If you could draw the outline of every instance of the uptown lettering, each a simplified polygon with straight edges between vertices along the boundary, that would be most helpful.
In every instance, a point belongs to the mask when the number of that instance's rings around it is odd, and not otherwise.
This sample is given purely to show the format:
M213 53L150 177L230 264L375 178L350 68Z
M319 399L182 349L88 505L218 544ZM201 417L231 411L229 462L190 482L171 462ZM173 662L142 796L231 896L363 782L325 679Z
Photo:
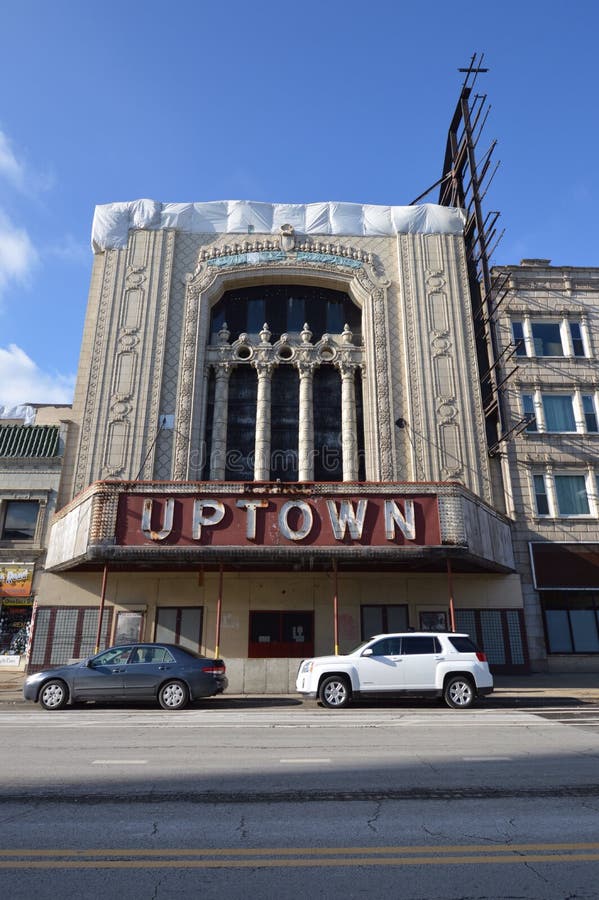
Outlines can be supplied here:
M268 517L268 525L276 527L283 538L294 543L310 537L318 523L318 517L323 513L307 500L288 500L279 509L269 510L269 501L265 499L245 499L229 500L229 508L233 505L245 513L245 536L248 541L256 541L259 527L265 523L260 517ZM340 500L326 499L324 508L335 541L343 541L347 538L358 541L362 538L369 507L369 499L363 498L358 500L344 499ZM394 542L399 534L407 541L416 541L415 504L412 499L403 499L400 506L398 501L385 499L383 505L385 540ZM176 498L163 498L161 522L156 522L158 512L154 510L154 499L146 498L143 503L141 530L145 538L154 542L162 542L173 533ZM203 498L193 500L191 520L191 534L193 540L200 540L206 529L213 528L224 521L228 504L215 498ZM269 520L276 516L274 523Z

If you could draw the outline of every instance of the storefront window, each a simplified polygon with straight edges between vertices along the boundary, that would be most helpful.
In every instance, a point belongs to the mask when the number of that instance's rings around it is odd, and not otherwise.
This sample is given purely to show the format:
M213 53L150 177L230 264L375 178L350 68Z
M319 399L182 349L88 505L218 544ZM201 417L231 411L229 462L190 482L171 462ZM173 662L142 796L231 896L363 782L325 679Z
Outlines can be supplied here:
M599 595L593 592L543 592L541 596L546 628L547 648L549 653L599 653Z
M119 611L117 615L114 642L116 644L132 643L141 640L144 617L144 613L133 611Z
M381 605L361 605L361 634L362 640L367 640L373 636L378 634L402 632L406 631L408 627L408 605Z
M3 601L0 605L0 654L17 655L24 655L27 649L32 608L32 604L13 604Z
M35 616L32 635L28 672L35 672L53 665L62 665L74 659L80 659L90 656L96 652L99 610L96 605L88 607L38 607ZM112 629L112 607L106 607L103 615L99 645L102 650L109 645L109 639Z
M159 607L156 612L155 641L175 644L197 652L200 648L202 629L203 607Z
M256 611L250 613L250 631L248 656L252 658L295 657L305 657L312 656L314 652L313 643L313 612L285 611Z

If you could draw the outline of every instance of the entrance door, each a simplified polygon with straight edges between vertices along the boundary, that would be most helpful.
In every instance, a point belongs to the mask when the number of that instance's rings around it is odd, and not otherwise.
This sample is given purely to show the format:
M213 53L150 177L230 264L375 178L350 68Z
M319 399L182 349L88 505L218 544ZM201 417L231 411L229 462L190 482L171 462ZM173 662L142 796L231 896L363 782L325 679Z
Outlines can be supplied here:
M157 607L154 642L175 644L198 653L200 648L202 632L203 607Z

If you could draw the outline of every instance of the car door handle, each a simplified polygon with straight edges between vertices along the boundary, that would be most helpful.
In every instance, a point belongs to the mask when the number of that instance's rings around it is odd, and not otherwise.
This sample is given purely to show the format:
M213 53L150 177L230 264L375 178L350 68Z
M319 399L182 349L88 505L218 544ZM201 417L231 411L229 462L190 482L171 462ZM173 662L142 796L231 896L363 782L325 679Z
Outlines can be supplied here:
M169 668L165 665L158 666L158 667L160 671L164 671L168 669Z
M126 671L122 668L115 668L110 671L114 674L119 673Z
M391 661L400 662L404 661L403 660L403 658L398 656L392 656L390 657Z
M436 655L435 660L440 661L444 661L445 659L445 657L443 656L437 656Z

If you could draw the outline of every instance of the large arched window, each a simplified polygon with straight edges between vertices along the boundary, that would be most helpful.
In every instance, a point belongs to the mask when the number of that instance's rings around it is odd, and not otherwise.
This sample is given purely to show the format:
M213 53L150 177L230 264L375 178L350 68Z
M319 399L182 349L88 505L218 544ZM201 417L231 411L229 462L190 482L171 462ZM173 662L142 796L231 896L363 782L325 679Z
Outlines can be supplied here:
M361 336L361 311L347 293L313 285L284 285L267 284L228 290L212 308L209 344L207 350L208 378L206 393L204 444L206 451L202 477L207 480L256 481L352 481L365 479L362 380L364 353Z
M285 333L299 333L306 322L312 332L314 341L318 341L323 334L340 334L347 323L354 336L354 343L360 343L361 333L361 311L344 292L312 285L262 285L227 291L212 310L211 333L211 342L215 341L218 331L226 324L233 340L243 333L256 336L267 322L274 342Z

